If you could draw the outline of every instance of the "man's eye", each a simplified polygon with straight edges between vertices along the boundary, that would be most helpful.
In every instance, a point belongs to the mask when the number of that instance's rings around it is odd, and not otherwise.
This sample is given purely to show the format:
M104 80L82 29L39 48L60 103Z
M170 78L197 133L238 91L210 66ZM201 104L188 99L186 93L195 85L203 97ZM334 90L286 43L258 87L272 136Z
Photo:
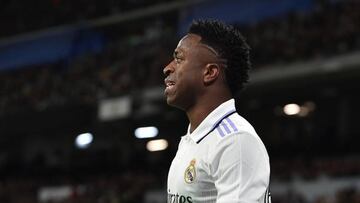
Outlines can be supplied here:
M177 63L182 61L182 59L178 57L175 57L174 59Z

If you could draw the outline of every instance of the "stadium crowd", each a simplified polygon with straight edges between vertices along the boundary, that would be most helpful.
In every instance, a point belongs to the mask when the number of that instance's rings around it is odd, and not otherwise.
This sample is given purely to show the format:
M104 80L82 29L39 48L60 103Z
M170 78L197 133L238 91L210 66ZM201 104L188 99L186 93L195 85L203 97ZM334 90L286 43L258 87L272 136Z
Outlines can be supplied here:
M0 115L7 112L18 111L23 108L27 109L42 110L50 106L78 103L89 103L94 104L100 98L110 97L129 93L132 89L158 85L162 84L162 78L161 68L170 60L171 50L175 45L174 32L169 32L149 41L145 36L143 42L134 46L129 44L125 39L117 39L111 42L105 50L99 54L82 56L71 61L59 62L55 64L44 64L25 68L18 71L4 71L0 73L1 98L0 103ZM287 63L315 59L319 57L328 57L353 51L360 49L360 29L357 25L360 20L360 5L359 1L349 0L333 4L327 3L319 4L314 11L307 13L291 13L286 17L270 19L255 25L241 27L253 51L253 58L254 68L257 69L277 63Z
M318 177L324 175L331 177L337 177L356 176L360 170L360 164L359 159L355 157L329 158L312 158L314 159L306 158L302 158L298 158L288 159L277 159L271 162L272 174L272 178L279 180L290 180L295 177L298 176L308 180L316 179Z
M109 43L102 53L98 54L84 55L70 61L62 61L52 64L43 64L16 70L0 72L0 118L10 114L28 111L41 111L59 106L78 104L96 105L100 99L128 94L133 91L151 86L158 86L163 83L162 68L171 58L171 51L176 46L175 31L150 40L145 37L140 43L134 44L129 43L129 39L115 39ZM334 56L360 50L360 29L358 25L360 21L360 2L356 0L346 0L333 3L329 1L319 1L316 9L307 13L291 13L286 17L279 17L271 19L252 25L237 25L243 32L252 48L254 68L259 69L279 63L289 63ZM65 175L57 177L8 177L0 172L0 203L33 203L38 202L38 191L45 186L70 185L74 190L71 197L59 202L65 203L80 202L93 203L137 203L143 201L145 191L149 188L163 186L165 181L153 173L125 169L117 174L110 175L80 176L74 177ZM146 1L125 1L130 4L122 4L120 8L117 1L102 1L103 8L92 8L90 3L80 0L75 7L68 6L66 1L61 0L43 1L39 8L39 13L48 12L58 12L57 19L47 19L37 15L33 18L28 18L33 13L24 12L20 15L13 16L13 21L9 22L1 21L8 28L6 32L1 32L0 36L7 36L11 34L81 19L94 18L136 8L140 5L144 6ZM310 160L300 159L286 160L275 160L271 163L272 171L272 178L276 180L289 181L299 176L305 179L312 179L324 175L334 178L359 175L360 168L358 159L328 158L319 158ZM360 203L360 194L356 187L351 187L337 191L335 200L322 196L311 202L307 201L302 195L290 190L285 195L273 196L273 203ZM19 6L23 11L30 2L20 3L15 0L1 2L1 15L5 20L12 15L12 9ZM80 7L85 13L73 12Z
M127 94L131 92L134 88L139 89L148 86L153 86L161 84L162 78L162 67L169 59L163 47L159 44L145 44L144 43L131 47L122 45L114 49L114 45L110 46L103 52L97 55L88 55L80 57L73 61L69 62L61 62L54 64L45 64L14 71L0 73L0 90L1 94L0 105L0 115L9 112L22 112L28 110L40 111L53 106L77 104L86 104L95 105L99 99Z
M66 186L70 187L72 192L65 197L60 198L60 200L54 202L69 203L133 203L144 202L145 194L151 189L162 189L165 181L162 174L139 168L140 169L123 169L117 174L91 174L81 173L50 176L43 175L36 177L6 177L0 178L0 202L13 203L33 203L40 202L40 191L46 187L57 187ZM324 176L333 178L350 177L358 172L360 168L359 161L355 159L338 159L319 159L310 166L304 159L295 161L287 160L272 164L273 177L273 181L277 181L280 176L282 181L293 181L293 176L305 178L309 180L313 180L320 176ZM312 201L306 200L305 196L296 191L292 188L288 188L286 192L282 194L273 194L273 203L280 203L360 203L360 193L355 186L352 187L344 187L338 190L335 195L335 199L320 195ZM289 174L293 174L285 178L280 173ZM47 203L52 201L43 201ZM297 168L294 172L293 168Z
M107 0L68 1L64 0L39 0L35 2L14 0L5 0L0 2L0 23L4 29L0 33L0 37L12 36L15 34L19 34L58 25L78 23L83 21L112 15L125 13L134 10L147 7L152 5L170 1L158 0L149 1L141 0L125 0L121 1Z
M314 10L307 12L290 12L287 17L281 17L267 20L244 29L245 33L253 52L254 62L259 65L267 65L277 63L285 63L302 60L307 60L317 58L322 58L342 54L360 49L360 28L357 23L360 22L360 14L358 11L360 8L360 2L356 0L349 0L339 1L335 3L330 3L331 1L322 0L317 2Z

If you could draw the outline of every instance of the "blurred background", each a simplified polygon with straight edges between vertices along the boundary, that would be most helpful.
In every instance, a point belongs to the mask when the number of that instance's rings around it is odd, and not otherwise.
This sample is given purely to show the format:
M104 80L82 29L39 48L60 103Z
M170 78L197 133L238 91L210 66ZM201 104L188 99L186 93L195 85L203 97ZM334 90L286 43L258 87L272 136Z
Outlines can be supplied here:
M82 203L166 203L166 184L167 172L181 136L186 133L188 122L184 113L165 104L162 68L170 61L173 50L193 18L217 18L232 24L241 30L252 48L253 67L250 83L236 101L237 111L251 122L268 149L271 162L271 189L273 203L360 203L360 119L360 0L199 0L195 1L175 0L76 0L40 0L36 1L0 0L0 203L35 203L39 202Z

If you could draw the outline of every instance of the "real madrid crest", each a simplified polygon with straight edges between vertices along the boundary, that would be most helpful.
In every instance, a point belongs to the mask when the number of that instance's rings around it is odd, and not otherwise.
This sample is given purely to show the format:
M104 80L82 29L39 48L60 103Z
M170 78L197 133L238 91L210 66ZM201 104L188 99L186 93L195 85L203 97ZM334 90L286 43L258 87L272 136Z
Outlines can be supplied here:
M190 162L190 164L186 169L184 174L184 178L185 182L189 184L193 183L196 177L196 169L195 167L196 161L197 160L193 159Z

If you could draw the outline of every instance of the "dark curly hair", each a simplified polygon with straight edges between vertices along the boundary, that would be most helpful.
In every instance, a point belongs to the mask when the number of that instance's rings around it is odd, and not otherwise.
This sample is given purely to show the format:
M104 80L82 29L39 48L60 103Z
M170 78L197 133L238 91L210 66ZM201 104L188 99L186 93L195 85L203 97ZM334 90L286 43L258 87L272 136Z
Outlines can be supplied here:
M233 95L235 95L241 91L244 87L245 83L247 83L249 79L249 71L251 67L250 56L250 49L243 36L237 29L230 25L224 23L218 20L213 20L207 19L205 20L194 20L190 26L188 30L188 34L195 34L201 36L201 42L211 47L217 51L219 55L219 57L226 60L225 75L226 81L230 90Z

